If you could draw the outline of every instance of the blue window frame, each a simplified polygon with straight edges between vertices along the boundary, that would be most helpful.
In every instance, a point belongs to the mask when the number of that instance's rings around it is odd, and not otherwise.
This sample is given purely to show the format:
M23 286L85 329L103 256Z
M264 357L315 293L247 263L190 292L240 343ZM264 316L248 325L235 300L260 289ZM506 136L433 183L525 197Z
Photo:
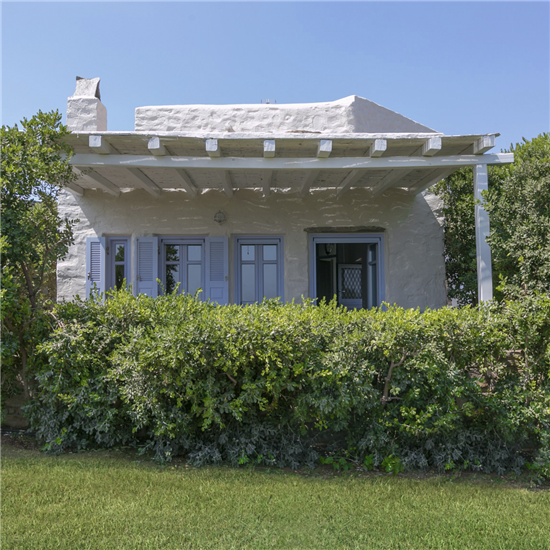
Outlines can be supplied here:
M368 308L379 306L385 299L384 256L384 234L310 234L310 297L319 300L323 298L329 300L336 296L338 303L351 309Z
M121 289L124 283L128 286L130 282L130 257L131 253L129 237L106 237L106 289Z
M178 293L185 292L193 295L200 289L204 290L200 298L205 299L205 238L174 238L159 238L160 256L160 278L166 293L170 293L177 289Z
M161 290L157 281L161 282L165 289L172 291L179 282L178 293L183 291L194 293L200 287L203 291L200 295L201 300L208 299L220 305L228 303L228 237L200 237L166 236L164 237L139 237L135 239L134 271L135 281L134 291L136 295L144 294L156 298Z
M252 237L240 236L235 238L235 257L235 302L239 304L249 304L261 301L265 298L275 298L279 297L284 301L283 237Z

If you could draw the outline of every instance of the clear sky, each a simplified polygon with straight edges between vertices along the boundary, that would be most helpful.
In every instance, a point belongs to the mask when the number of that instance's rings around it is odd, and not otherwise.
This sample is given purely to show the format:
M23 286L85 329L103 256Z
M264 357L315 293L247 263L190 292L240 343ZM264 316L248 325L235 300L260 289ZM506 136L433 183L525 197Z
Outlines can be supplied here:
M354 94L367 98L446 134L501 132L496 150L550 130L550 2L280 2L276 3L106 2L14 2L2 1L2 124L11 125L41 110L59 109L65 115L67 98L75 91L75 77L100 77L102 100L108 110L108 130L133 130L135 107L147 105L210 103L259 103L267 98L282 103L330 101Z

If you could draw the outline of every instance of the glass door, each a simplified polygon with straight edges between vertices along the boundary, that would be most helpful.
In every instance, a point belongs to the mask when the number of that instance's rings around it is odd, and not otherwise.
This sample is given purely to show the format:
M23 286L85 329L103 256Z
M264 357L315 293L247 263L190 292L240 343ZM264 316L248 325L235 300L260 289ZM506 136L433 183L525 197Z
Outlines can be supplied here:
M311 244L312 256L310 264L310 296L320 302L323 298L326 302L336 299L338 304L351 309L369 308L378 306L383 299L383 289L380 284L383 272L382 265L379 259L382 237L354 235L345 236L325 234L311 237Z

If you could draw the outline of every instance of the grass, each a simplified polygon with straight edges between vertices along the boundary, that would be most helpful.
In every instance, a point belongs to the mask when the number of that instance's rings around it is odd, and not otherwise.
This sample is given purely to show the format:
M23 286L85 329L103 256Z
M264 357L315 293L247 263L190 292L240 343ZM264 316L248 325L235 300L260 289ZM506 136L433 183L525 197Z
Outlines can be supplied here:
M160 467L132 455L114 451L73 454L53 457L4 445L2 451L2 550L65 549L269 549L273 548L322 549L358 548L365 549L550 549L550 490L535 491L481 481L455 481L441 477L419 478L370 474L333 476L313 474L306 476L293 473L248 469L211 468L193 469L182 463L175 466Z

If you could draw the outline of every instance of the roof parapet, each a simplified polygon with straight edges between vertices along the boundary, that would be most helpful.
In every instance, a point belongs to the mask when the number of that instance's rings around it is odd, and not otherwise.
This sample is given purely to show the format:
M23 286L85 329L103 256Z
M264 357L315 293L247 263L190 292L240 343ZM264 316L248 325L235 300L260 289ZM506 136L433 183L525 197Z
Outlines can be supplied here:
M338 134L351 133L390 133L417 132L438 133L433 130L406 117L359 96L350 96L339 100L330 102L295 104L248 104L226 105L183 105L138 107L135 111L135 131L156 133L165 132L176 134L194 132L219 133L288 133Z

